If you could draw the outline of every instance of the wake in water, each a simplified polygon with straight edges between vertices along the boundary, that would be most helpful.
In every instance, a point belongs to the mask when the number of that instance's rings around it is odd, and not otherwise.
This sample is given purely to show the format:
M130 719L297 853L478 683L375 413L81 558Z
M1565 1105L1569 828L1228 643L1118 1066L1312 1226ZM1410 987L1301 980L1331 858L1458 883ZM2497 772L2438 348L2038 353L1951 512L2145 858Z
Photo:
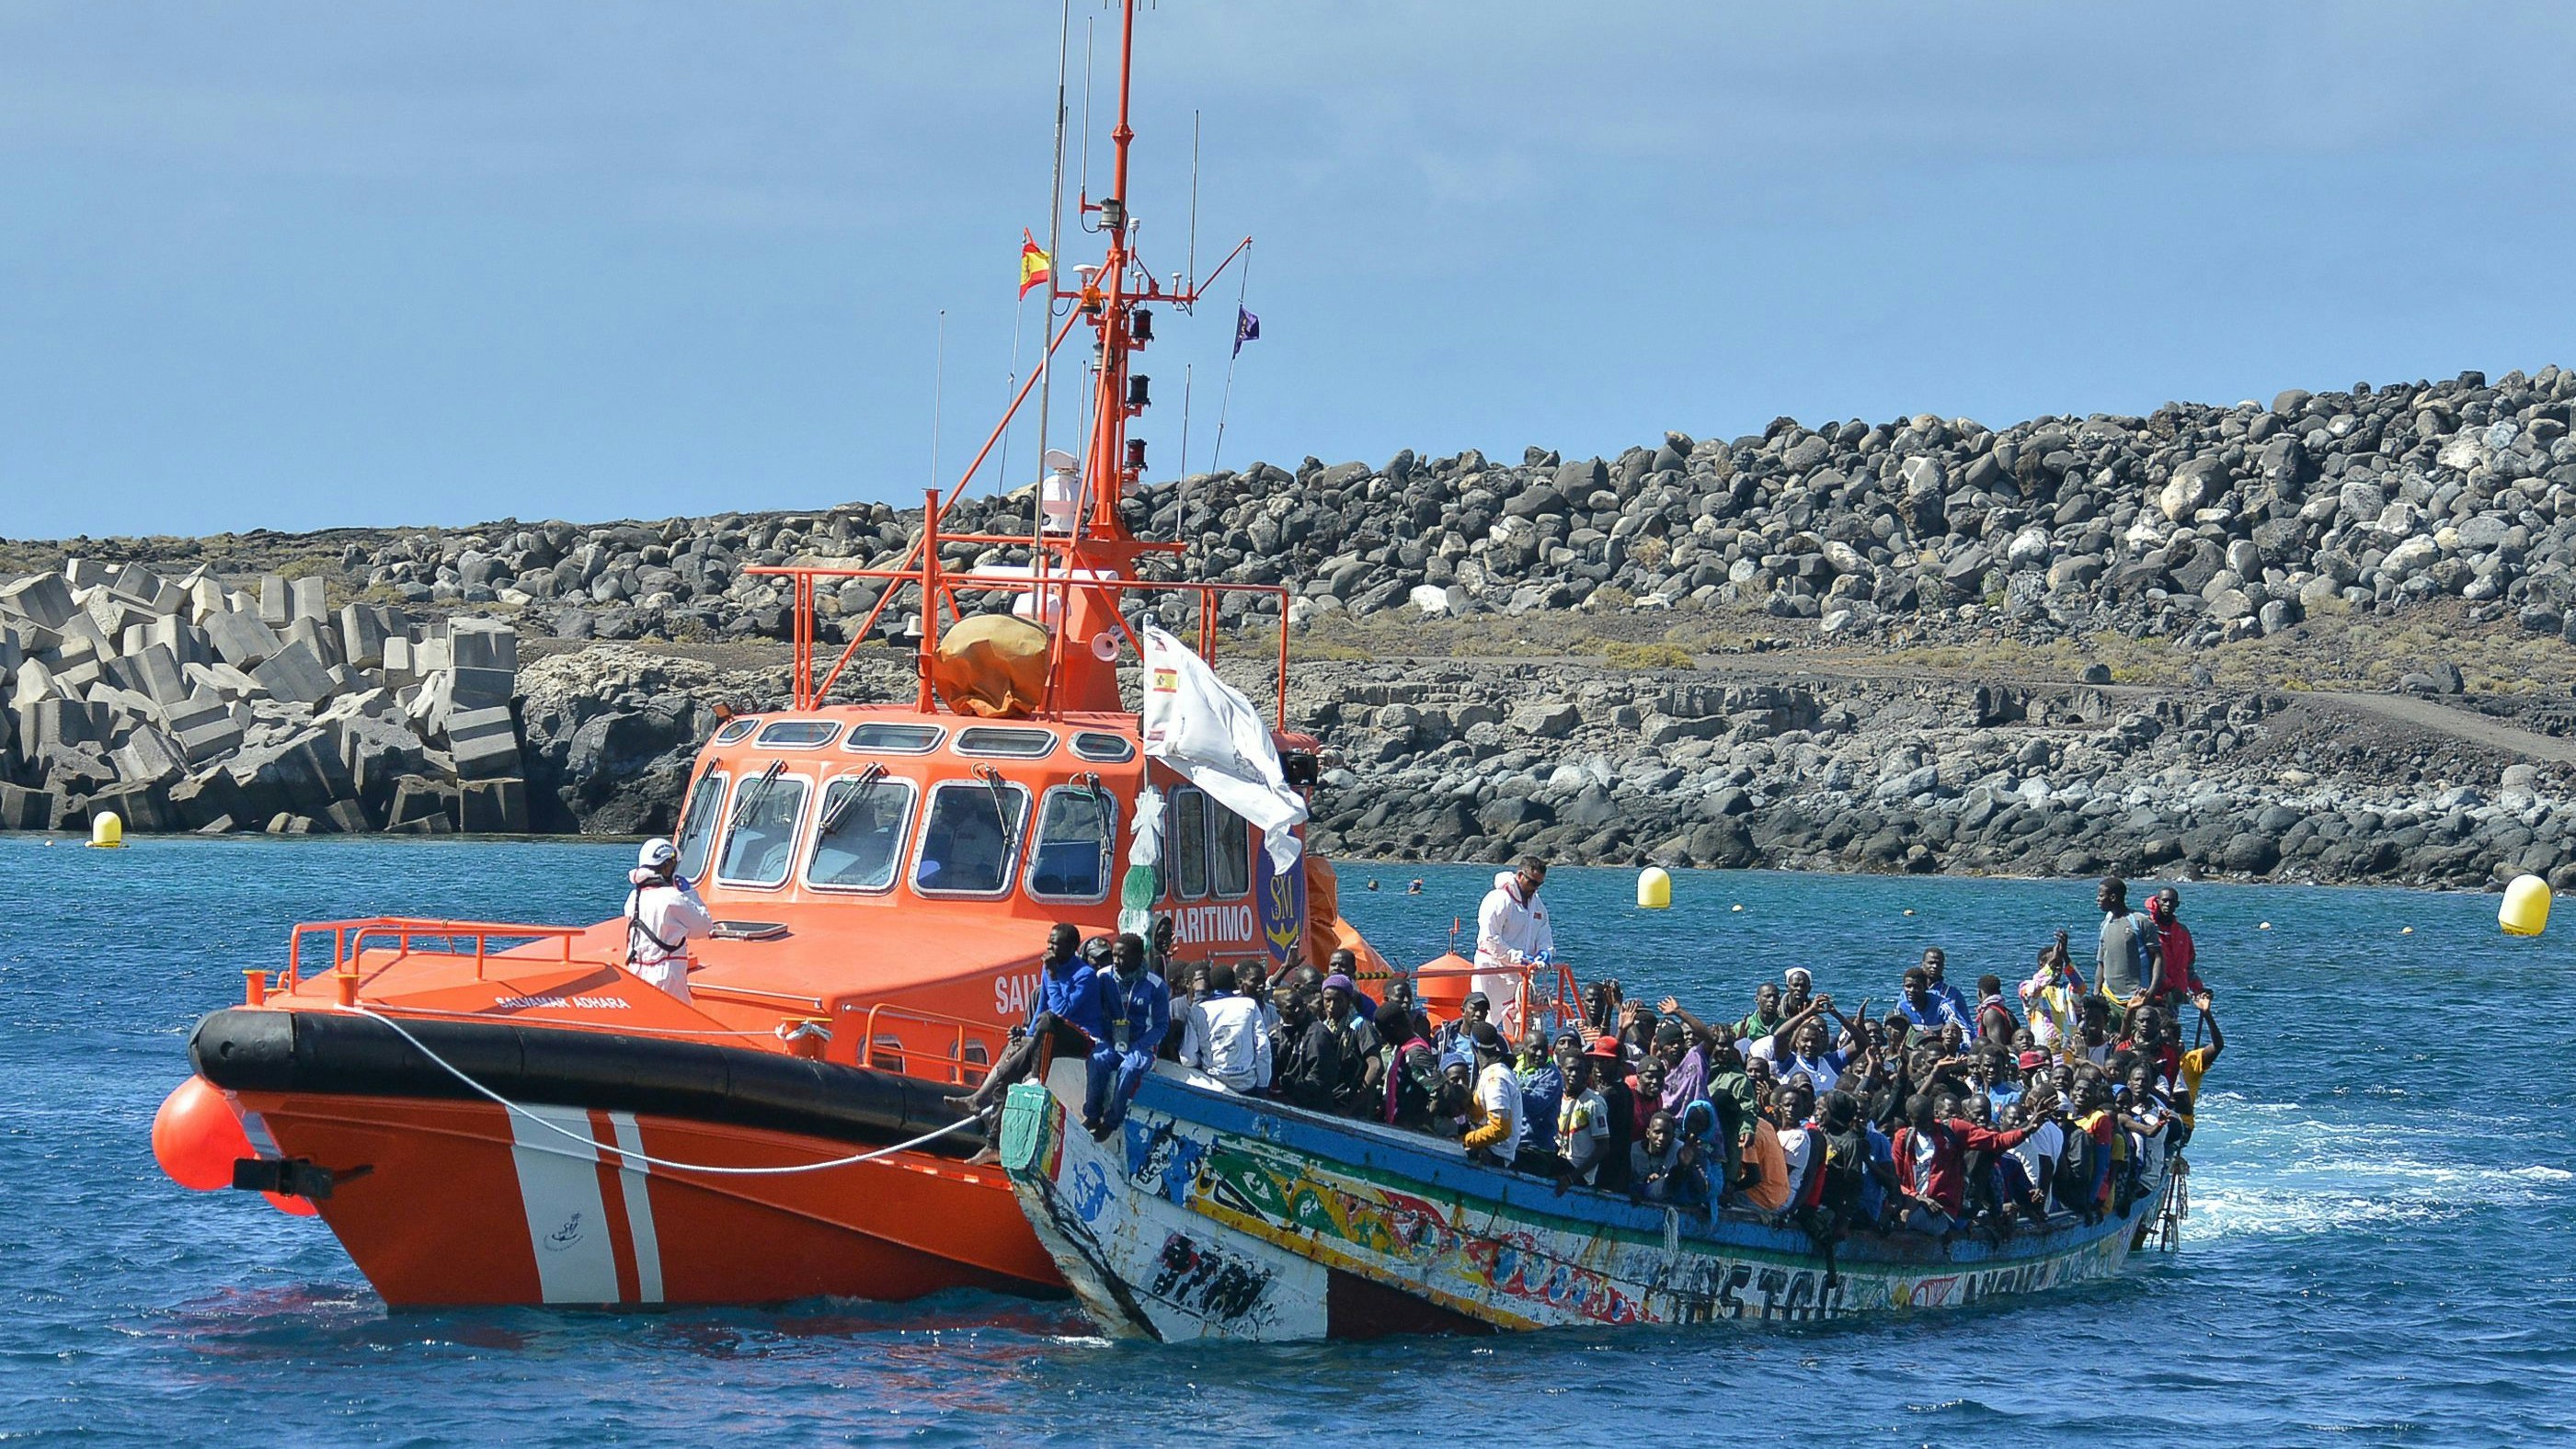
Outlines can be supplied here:
M2519 1145L2508 1135L2479 1136L2457 1131L2392 1131L2383 1123L2359 1130L2351 1123L2321 1120L2312 1108L2296 1104L2251 1102L2231 1094L2212 1094L2191 1149L2190 1216L2183 1226L2185 1244L2241 1237L2288 1237L2439 1223L2489 1209L2527 1209L2576 1203L2576 1171L2543 1163L2481 1163L2423 1147L2486 1145L2512 1151ZM2403 1145L2413 1152L2371 1152Z

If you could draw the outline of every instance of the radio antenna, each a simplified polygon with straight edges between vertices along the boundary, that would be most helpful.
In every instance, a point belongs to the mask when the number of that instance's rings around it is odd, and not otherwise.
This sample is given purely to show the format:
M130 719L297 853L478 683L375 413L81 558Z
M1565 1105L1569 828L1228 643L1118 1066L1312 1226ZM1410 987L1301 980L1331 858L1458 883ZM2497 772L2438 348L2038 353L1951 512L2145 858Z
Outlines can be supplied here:
M1189 278L1188 293L1196 293L1198 279L1195 262L1196 231L1198 216L1200 161L1200 111L1193 109L1193 132L1187 273ZM1194 311L1194 305L1186 310Z
M931 472L930 485L935 492L944 483L939 468L942 399L944 394L944 337L946 308L938 311L935 349L933 431L931 442Z

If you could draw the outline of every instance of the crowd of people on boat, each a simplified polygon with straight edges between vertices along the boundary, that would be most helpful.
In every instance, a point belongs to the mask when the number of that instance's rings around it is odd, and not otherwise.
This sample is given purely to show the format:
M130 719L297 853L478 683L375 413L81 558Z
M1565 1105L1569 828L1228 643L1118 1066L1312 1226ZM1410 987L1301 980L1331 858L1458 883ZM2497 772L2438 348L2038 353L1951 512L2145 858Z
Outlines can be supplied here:
M1594 983L1577 1016L1557 1029L1518 1021L1519 996L1498 1004L1489 985L1553 947L1536 906L1546 867L1533 859L1500 876L1481 916L1475 985L1454 1018L1436 1024L1404 976L1367 983L1351 953L1279 974L1223 962L1164 971L1169 938L1082 937L1071 925L1054 928L1029 1023L962 1109L989 1113L1007 1086L1067 1049L1089 1057L1083 1127L1105 1139L1157 1059L1176 1060L1232 1091L1455 1139L1475 1162L1548 1177L1559 1192L1587 1189L1697 1214L1737 1211L1800 1226L1828 1241L1856 1229L2002 1237L2061 1213L2096 1222L2154 1184L2188 1139L2203 1079L2225 1043L2172 887L2132 910L2124 881L2104 879L2097 898L2103 917L2089 974L2059 931L2027 971L1981 973L1972 996L1955 985L1937 945L1896 975L1886 1009L1845 1008L1801 966L1756 987L1743 1015L1630 997L1616 979Z

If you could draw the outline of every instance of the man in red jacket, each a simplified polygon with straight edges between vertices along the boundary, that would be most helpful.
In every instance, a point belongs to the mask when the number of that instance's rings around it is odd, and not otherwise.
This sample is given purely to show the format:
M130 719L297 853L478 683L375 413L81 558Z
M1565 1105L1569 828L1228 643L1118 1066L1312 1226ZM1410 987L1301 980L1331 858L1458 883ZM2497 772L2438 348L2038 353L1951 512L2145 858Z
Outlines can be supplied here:
M1940 1119L1937 1099L1930 1093L1919 1093L1908 1100L1909 1123L1897 1131L1892 1145L1896 1168L1914 1205L1906 1214L1906 1226L1932 1235L1952 1232L1963 1211L1965 1183L1964 1160L1968 1152L2001 1152L2019 1144L2029 1133L2029 1129L1993 1130L1961 1118Z
M2178 918L2179 895L2173 887L2164 887L2150 901L2150 911L2159 939L2160 952L2157 979L2148 986L2147 998L2150 1003L2162 1005L2187 1002L2207 990L2194 970L2195 948L2191 934Z

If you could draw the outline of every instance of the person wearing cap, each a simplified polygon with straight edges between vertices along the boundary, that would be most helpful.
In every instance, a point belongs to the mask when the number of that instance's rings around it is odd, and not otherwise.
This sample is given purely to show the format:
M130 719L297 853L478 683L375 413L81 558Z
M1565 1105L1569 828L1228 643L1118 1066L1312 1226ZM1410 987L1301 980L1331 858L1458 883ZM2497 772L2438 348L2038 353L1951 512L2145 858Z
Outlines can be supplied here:
M1461 1140L1471 1160L1492 1166L1510 1167L1517 1155L1524 1128L1523 1097L1499 1032L1490 1022L1479 1023L1472 1034L1474 1088L1467 1114L1467 1129Z
M630 887L624 910L627 923L627 967L644 980L684 1002L689 1000L688 972L694 968L688 944L713 932L712 918L691 882L678 875L678 853L670 839L656 838L645 842L629 875Z
M1794 1016L1806 1009L1812 997L1812 973L1803 967L1788 967L1783 972L1784 989L1779 1009L1782 1019Z
M1357 986L1357 979L1360 973L1360 963L1355 951L1349 948L1338 948L1330 954L1326 967L1328 983L1331 975L1340 975L1352 983L1350 989L1355 1011L1361 1019L1373 1022L1380 1003Z
M1520 1030L1518 988L1523 968L1553 960L1555 945L1546 906L1538 898L1547 873L1547 865L1535 856L1524 856L1511 871L1498 873L1480 906L1472 986L1501 1005L1494 1012L1495 1025L1506 1037L1516 1037Z

